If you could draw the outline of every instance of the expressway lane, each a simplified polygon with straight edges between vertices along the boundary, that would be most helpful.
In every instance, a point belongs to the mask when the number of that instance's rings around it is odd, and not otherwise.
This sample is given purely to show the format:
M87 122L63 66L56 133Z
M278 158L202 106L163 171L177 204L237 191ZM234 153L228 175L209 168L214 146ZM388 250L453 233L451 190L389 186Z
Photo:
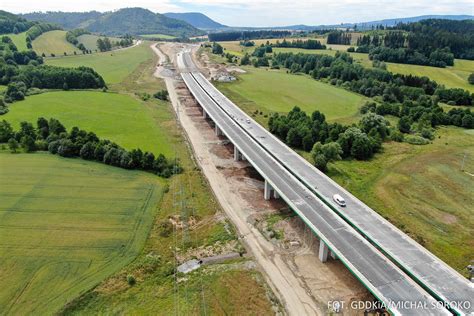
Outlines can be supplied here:
M256 122L222 94L201 74L197 72L193 72L195 79L223 111L229 116L273 157L315 194L328 206L362 235L379 248L383 253L400 267L435 298L446 303L452 303L451 310L455 313L461 315L469 315L474 314L474 288L472 283L382 217L313 166ZM348 207L342 208L331 201L334 193L339 193L346 201ZM195 69L190 54L184 54L183 63L190 69Z
M182 77L191 92L207 113L225 134L230 141L242 152L250 163L269 181L272 186L290 206L323 241L335 252L338 257L366 286L379 300L389 305L393 314L413 315L432 314L447 315L451 314L445 309L434 308L436 301L397 267L383 256L379 251L323 203L298 180L251 138L247 133L243 133L241 128L232 118L225 114L209 95L202 89L191 73L181 73ZM424 305L423 309L413 309L411 304ZM178 64L184 62L178 60Z

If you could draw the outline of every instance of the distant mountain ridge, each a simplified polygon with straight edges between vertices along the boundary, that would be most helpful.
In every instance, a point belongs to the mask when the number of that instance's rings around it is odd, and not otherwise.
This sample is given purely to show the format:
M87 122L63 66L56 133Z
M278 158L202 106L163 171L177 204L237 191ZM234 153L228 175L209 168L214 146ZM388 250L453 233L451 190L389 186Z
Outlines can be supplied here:
M81 12L70 12L50 11L45 12L35 12L23 14L18 15L30 21L41 21L45 22L58 24L65 28L65 29L82 28L86 26L94 20L99 18L103 14L97 11Z
M329 25L313 25L315 26L299 24L301 25L293 25L277 27L260 27L255 29L275 29L298 30L308 31L321 29L344 28L353 28L356 24L358 29L369 29L373 26L381 25L390 27L395 25L399 23L409 23L416 22L427 19L437 19L460 20L467 20L474 19L474 15L424 15L420 16L401 18L386 19L374 21L351 23L345 23Z
M201 13L197 12L189 12L187 13L165 13L164 15L168 17L184 21L199 29L204 29L208 30L213 29L220 29L227 28L227 26L217 22L213 20L207 16Z
M187 22L168 17L164 15L141 8L125 8L115 11L105 12L103 13L95 11L85 12L36 12L19 15L29 20L37 21L41 21L58 24L67 29L84 28L90 31L108 35L123 35L128 34L132 35L151 34L160 34L171 35L179 37L184 36L195 36L204 34L204 32L196 28Z

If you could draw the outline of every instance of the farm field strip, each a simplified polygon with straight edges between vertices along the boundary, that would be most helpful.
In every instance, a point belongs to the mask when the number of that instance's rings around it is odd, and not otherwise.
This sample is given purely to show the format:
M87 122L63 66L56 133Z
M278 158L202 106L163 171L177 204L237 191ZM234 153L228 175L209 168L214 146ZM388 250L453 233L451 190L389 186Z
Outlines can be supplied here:
M19 51L27 50L26 41L26 32L21 32L23 33L13 34L5 34L1 36L6 36L10 37L15 45Z
M71 56L76 50L76 53L80 53L80 50L72 44L66 40L66 31L60 30L54 30L41 34L40 36L33 40L32 44L34 51L40 55L44 53L48 58L52 54L59 56L64 55L64 52Z
M93 68L96 71L103 77L107 84L115 84L121 82L143 62L153 57L149 47L149 43L145 41L145 42L135 47L117 51L113 51L83 55L79 55L67 56L59 58L50 58L46 59L46 64L55 66L74 67L84 66Z
M231 83L218 83L217 87L233 101L240 106L250 114L256 111L263 111L265 116L273 112L288 113L294 106L298 106L303 110L310 113L316 110L318 110L325 114L329 121L352 121L358 114L358 110L367 99L359 95L331 85L317 81L303 75L294 75L281 71L258 69L250 67L245 67L247 73L239 75L239 81ZM267 125L268 117L257 115L255 118L262 124Z
M96 163L62 158L48 154L14 154L0 153L0 177L5 180L0 185L0 259L2 263L0 278L5 289L0 295L0 304L9 313L27 312L52 314L74 297L125 265L136 256L143 245L154 214L154 209L161 196L162 180L155 176L142 172L124 170ZM75 184L75 175L82 172L89 178L87 182L93 184L93 188L87 188L85 179ZM70 182L62 187L54 183L59 177ZM43 291L47 284L55 284L49 291ZM20 182L16 182L17 175L23 175ZM31 175L28 170L36 170ZM125 199L126 203L121 203L120 199Z
M65 92L52 92L28 97L23 101L14 103L7 114L2 117L10 122L17 129L21 121L36 122L38 117L55 118L59 120L69 129L75 126L96 133L99 137L111 140L128 149L140 148L145 151L150 151L157 155L161 153L167 156L172 156L173 150L167 137L155 124L151 110L134 98L128 95L90 91L69 91ZM84 177L86 182L88 174L78 175Z
M79 43L81 43L89 50L95 51L98 49L97 44L97 40L100 38L105 38L105 36L99 36L91 34L84 34L77 37ZM120 38L114 37L108 37L110 41L114 42L116 41L120 41Z

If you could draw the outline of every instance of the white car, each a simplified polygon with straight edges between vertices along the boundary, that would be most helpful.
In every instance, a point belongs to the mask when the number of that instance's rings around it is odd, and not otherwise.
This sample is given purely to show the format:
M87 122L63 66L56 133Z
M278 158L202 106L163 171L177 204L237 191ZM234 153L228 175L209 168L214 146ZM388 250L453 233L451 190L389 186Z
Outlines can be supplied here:
M344 207L346 206L346 202L345 202L344 198L343 198L338 194L334 194L333 197L333 199L339 206Z

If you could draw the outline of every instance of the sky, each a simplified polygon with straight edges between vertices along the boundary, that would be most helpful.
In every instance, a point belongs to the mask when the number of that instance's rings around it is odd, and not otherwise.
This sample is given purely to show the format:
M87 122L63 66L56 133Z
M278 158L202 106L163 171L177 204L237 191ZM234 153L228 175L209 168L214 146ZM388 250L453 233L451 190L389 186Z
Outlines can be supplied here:
M299 24L313 25L358 22L432 14L467 14L474 15L474 0L468 0L350 0L194 0L82 0L78 1L58 0L0 0L0 9L15 13L25 13L35 11L62 11L73 12L95 10L103 12L128 7L142 7L158 13L173 12L200 12L223 24L233 26L281 26Z

